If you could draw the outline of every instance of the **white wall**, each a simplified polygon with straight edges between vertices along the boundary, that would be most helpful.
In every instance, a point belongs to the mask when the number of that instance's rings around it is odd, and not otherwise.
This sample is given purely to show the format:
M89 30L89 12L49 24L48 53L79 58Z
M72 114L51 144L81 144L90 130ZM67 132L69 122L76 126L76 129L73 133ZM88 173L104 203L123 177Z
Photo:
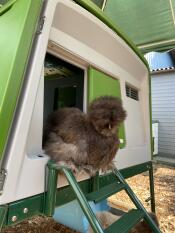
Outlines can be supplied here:
M152 116L153 120L158 120L159 122L158 148L160 154L169 154L174 156L175 158L175 72L168 72L166 73L161 73L152 75Z

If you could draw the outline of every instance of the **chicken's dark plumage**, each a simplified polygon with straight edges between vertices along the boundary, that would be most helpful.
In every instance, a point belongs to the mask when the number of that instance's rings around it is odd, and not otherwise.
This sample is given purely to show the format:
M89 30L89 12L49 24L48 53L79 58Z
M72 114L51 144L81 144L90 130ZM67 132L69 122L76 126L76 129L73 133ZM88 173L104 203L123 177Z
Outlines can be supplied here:
M90 104L87 115L76 108L63 108L56 111L49 116L45 127L44 136L44 147L45 153L49 155L56 162L61 165L66 165L73 169L76 168L84 169L92 174L101 169L105 170L108 169L119 147L118 131L120 125L124 120L126 116L126 113L122 106L121 100L117 98L109 96L104 96L96 99Z

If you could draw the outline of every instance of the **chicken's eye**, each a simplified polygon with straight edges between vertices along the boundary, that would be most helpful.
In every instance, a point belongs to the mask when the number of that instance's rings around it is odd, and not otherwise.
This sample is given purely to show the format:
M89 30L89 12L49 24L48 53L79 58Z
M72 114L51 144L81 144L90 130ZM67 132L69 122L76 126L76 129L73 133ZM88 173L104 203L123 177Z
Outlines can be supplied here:
M105 128L110 129L112 128L110 123L108 123L104 125Z

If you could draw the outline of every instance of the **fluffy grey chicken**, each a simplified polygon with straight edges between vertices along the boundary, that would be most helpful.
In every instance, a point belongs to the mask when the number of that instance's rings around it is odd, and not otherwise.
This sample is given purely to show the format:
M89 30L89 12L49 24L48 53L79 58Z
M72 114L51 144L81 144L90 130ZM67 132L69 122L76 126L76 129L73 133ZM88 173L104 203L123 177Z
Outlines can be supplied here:
M101 169L105 170L109 169L119 147L119 142L118 133L120 125L126 118L126 113L122 106L122 101L118 98L110 96L103 96L94 100L90 105L88 109L88 113L86 114L76 108L63 108L54 112L48 117L44 132L44 146L45 153L49 155L54 161L61 165L66 165L74 171L85 169L91 176Z

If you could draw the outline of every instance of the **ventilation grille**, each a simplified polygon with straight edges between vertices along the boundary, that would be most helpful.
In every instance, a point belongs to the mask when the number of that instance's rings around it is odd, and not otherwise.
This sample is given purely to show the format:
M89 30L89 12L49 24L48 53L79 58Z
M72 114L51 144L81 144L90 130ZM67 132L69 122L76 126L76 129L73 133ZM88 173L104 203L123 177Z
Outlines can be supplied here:
M128 85L126 85L126 93L127 97L131 98L138 101L139 99L138 90Z

